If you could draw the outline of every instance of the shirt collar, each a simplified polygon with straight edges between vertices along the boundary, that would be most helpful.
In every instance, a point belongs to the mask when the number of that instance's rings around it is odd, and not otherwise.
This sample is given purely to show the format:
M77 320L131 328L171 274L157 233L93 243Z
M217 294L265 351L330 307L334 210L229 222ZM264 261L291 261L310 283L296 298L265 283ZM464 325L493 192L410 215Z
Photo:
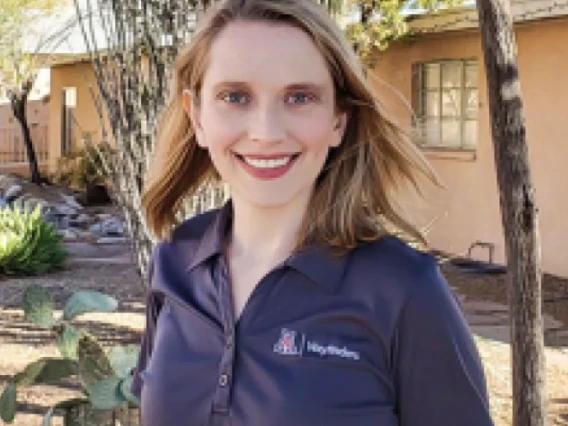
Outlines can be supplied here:
M222 208L217 211L214 218L206 227L205 231L199 240L198 246L187 269L189 271L193 269L200 264L212 257L223 253L224 246L224 241L227 233L232 222L232 200L229 199Z
M334 293L343 277L348 255L336 256L332 253L331 248L320 246L309 246L290 256L284 264L296 270L329 292ZM232 200L229 199L222 208L218 210L213 219L207 226L199 241L198 246L187 269L189 271L213 257L223 253L225 238L232 224L233 210Z
M317 284L326 290L332 293L336 292L339 284L342 280L347 261L348 254L337 257L333 255L330 248L318 246L307 247L294 254L288 259L287 264L304 275Z

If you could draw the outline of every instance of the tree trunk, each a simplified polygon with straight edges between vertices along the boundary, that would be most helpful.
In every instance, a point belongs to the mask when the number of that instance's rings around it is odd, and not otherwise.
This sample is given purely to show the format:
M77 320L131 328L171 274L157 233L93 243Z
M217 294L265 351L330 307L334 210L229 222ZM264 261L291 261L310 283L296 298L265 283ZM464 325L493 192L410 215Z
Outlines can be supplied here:
M217 0L192 0L181 2L177 0L92 0L86 3L91 10L84 10L85 2L74 0L84 41L89 52L97 82L97 90L91 91L103 131L103 141L107 132L112 132L118 154L107 161L102 161L104 170L112 179L111 197L122 210L141 278L146 276L148 258L155 239L146 227L141 208L142 181L148 167L155 142L158 117L168 98L172 67L179 48L191 39L193 31L192 21ZM208 209L220 206L227 194L223 186L206 187L197 195L186 199L176 216L181 220ZM101 39L109 44L102 50L98 45ZM108 116L110 128L105 123Z
M541 264L536 202L530 172L523 107L517 62L517 50L509 4L509 0L478 0L477 3L485 62L492 133L507 257L509 302L511 319L513 402L513 426L542 426L547 425L543 349L543 332L541 286Z
M10 98L12 110L15 117L18 121L20 125L25 146L30 170L30 176L32 182L39 185L42 181L35 152L27 119L27 111L26 113L27 100L29 92L28 90L23 90L22 92L15 94L11 94Z

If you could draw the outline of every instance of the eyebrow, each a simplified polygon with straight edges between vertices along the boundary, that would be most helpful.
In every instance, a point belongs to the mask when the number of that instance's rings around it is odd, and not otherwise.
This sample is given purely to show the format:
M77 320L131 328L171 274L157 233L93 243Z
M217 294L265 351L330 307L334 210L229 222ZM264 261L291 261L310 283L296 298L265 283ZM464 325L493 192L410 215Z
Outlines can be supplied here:
M325 88L324 85L320 84L305 82L301 82L299 83L293 83L288 85L283 88L287 91L297 90L312 91L320 94L325 92ZM216 91L220 89L232 88L237 89L250 88L250 84L246 82L242 81L224 81L218 83L213 86L213 90Z

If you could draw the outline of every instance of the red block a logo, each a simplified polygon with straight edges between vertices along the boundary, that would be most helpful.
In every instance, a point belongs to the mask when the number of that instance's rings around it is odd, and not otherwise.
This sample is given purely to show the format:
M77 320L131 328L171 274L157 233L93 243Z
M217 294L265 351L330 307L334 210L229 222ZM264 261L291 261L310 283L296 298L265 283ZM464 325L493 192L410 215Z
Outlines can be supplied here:
M282 329L280 338L273 348L274 352L286 355L298 355L299 351L295 343L296 332L288 329Z

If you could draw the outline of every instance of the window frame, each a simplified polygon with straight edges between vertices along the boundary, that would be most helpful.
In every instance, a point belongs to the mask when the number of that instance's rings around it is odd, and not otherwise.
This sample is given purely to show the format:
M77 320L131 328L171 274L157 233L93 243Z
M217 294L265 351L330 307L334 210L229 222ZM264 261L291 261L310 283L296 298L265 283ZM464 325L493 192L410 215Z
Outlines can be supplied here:
M477 57L438 59L412 63L412 92L413 122L420 136L419 145L422 149L436 151L476 151L479 143L479 131L478 127L479 121L479 61ZM455 117L459 122L459 144L451 144L443 143L443 135L442 130L444 121L451 118L443 115L443 96L444 90L454 90L452 89L444 89L442 68L444 64L456 64L460 65L461 78L459 91L461 97L459 115ZM437 143L431 143L427 138L425 132L425 124L429 118L425 114L427 93L437 93L439 98L438 103L438 115L429 117L431 119L439 119L439 138ZM439 75L438 87L432 90L425 85L426 69L427 65L438 65L440 70ZM477 101L475 118L468 118L466 92L473 89L477 91ZM476 122L476 135L473 143L467 144L465 127L468 121ZM472 65L476 67L477 75L475 86L468 87L466 83L467 68Z

